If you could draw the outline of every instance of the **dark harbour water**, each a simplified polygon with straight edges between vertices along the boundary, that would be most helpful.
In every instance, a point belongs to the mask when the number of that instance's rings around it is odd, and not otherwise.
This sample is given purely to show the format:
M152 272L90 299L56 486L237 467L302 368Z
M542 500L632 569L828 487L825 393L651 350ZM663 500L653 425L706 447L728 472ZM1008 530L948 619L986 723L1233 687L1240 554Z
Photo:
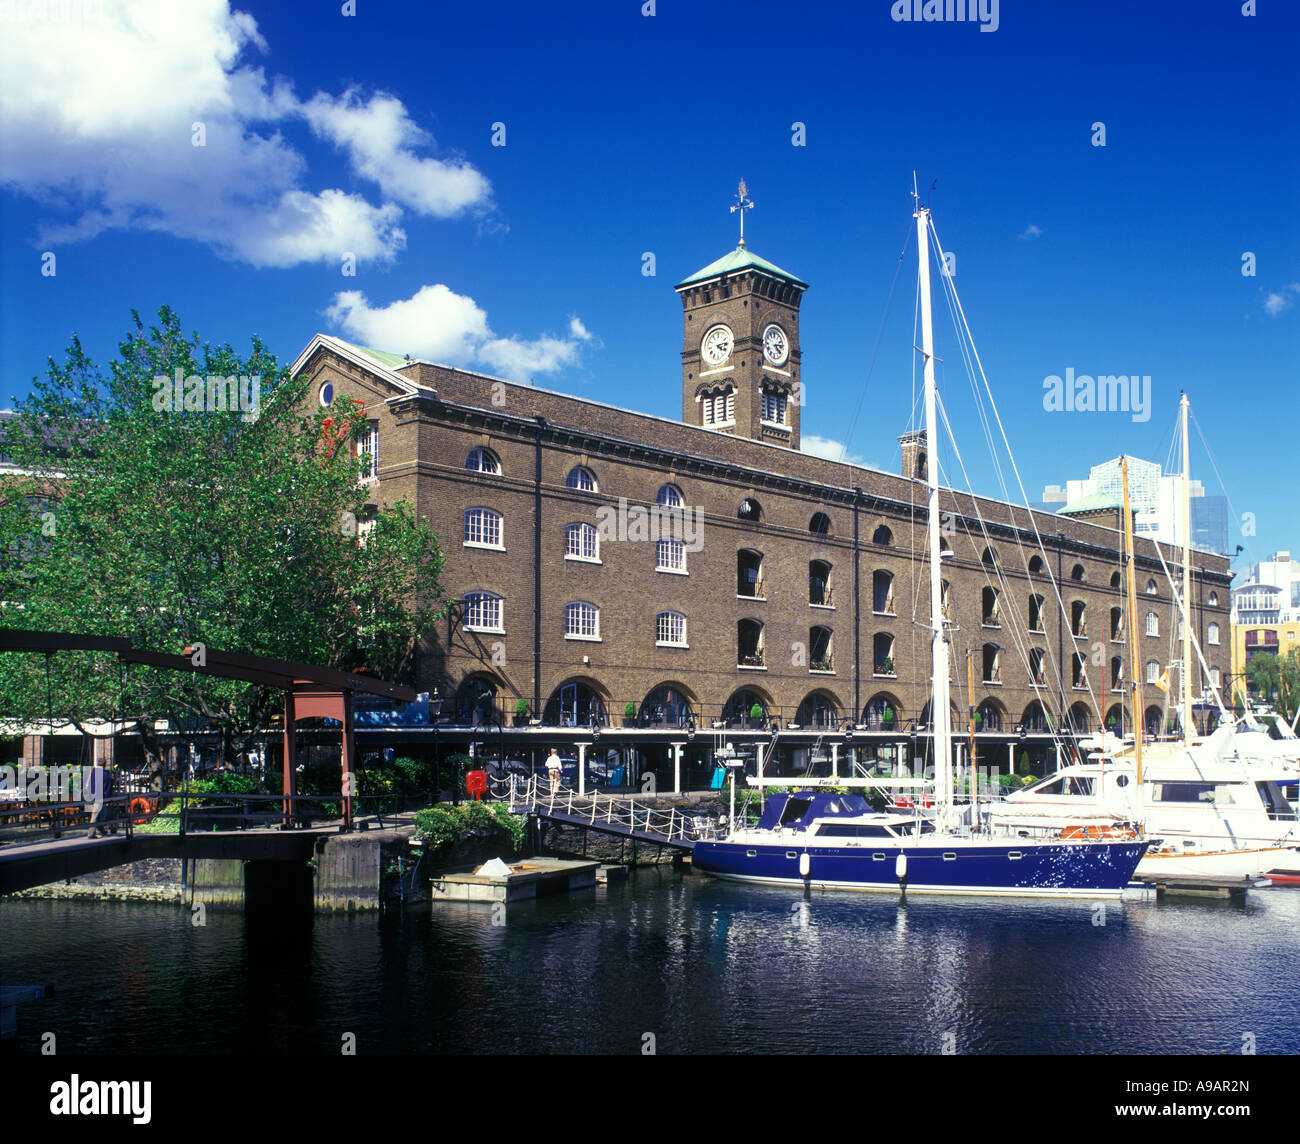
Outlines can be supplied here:
M19 1009L18 1050L37 1051L43 1030L57 1033L59 1053L337 1053L348 1032L362 1053L527 1053L640 1054L650 1033L659 1054L745 1053L986 1054L1237 1054L1249 1033L1259 1054L1300 1053L1300 890L1254 891L1244 905L1186 899L1105 903L1105 925L1095 925L1097 904L913 898L904 906L893 896L750 887L654 869L636 872L627 883L509 907L503 925L493 925L491 906L442 904L401 914L272 919L211 911L200 929L177 907L138 903L14 900L0 902L0 980L7 984L52 983L57 994Z

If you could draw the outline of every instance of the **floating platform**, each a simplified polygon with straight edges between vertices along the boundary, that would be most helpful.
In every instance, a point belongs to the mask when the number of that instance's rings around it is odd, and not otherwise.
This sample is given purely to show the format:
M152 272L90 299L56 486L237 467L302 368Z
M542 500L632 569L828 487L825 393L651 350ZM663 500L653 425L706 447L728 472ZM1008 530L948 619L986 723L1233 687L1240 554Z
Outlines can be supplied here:
M539 857L527 859L510 865L508 874L453 873L436 876L430 880L432 900L509 902L562 893L595 886L601 864L595 861L565 860Z
M628 876L628 867L624 865L601 864L596 873L596 879L599 884L607 884L614 881L625 880Z
M1166 877L1142 879L1141 884L1155 889L1157 896L1172 895L1240 900L1244 898L1248 890L1270 886L1271 882L1267 876L1237 878L1201 876L1189 876L1184 878Z

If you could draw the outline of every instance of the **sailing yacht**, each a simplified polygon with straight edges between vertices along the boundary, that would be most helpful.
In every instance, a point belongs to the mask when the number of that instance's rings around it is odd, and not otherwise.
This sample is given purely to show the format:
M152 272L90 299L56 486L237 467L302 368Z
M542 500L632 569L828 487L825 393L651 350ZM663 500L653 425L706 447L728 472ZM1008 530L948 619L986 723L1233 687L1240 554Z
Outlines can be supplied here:
M1082 838L1022 839L963 831L955 827L949 675L950 630L942 612L940 520L936 442L936 397L929 269L930 211L917 200L914 215L917 230L927 456L930 603L931 680L936 807L935 820L873 811L862 796L805 790L770 797L756 826L737 826L732 818L725 838L697 842L691 859L694 867L724 879L808 887L883 890L969 895L1119 898L1148 846L1139 838L1092 840Z
M1205 666L1185 603L1190 596L1190 530L1187 395L1180 401L1182 434L1183 583L1173 594L1182 617L1182 656L1179 674L1182 741L1144 745L1140 733L1126 744L1107 733L1079 744L1088 761L1067 766L988 808L990 822L1025 837L1105 836L1118 832L1137 832L1151 843L1136 872L1139 879L1255 878L1276 869L1296 867L1300 844L1296 815L1283 790L1296 777L1285 744L1271 740L1253 720L1236 721L1228 715L1208 670L1209 691L1219 705L1220 725L1206 738L1196 738L1191 713L1192 646ZM1127 464L1124 460L1124 531L1130 617L1136 612L1132 570L1132 524L1128 506ZM1133 681L1133 726L1140 728L1143 708L1140 679ZM1137 664L1136 625L1130 622L1130 662Z

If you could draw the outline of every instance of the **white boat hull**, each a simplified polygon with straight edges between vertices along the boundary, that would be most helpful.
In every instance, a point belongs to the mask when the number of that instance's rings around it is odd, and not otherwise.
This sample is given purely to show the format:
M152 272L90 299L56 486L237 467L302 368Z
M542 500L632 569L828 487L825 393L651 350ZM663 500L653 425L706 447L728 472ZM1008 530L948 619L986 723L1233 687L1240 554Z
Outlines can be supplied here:
M1249 878L1260 877L1270 870L1294 863L1297 858L1297 849L1290 847L1266 847L1254 849L1228 850L1191 850L1178 853L1161 853L1148 851L1138 865L1135 876L1142 880L1160 880L1168 878Z

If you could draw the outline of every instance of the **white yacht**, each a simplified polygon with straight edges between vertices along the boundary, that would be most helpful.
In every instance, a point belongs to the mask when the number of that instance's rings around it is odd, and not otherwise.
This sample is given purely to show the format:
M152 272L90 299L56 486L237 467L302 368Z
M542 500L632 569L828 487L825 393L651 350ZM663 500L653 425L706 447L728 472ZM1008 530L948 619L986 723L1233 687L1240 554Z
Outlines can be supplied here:
M1278 868L1295 868L1300 855L1297 815L1282 792L1289 775L1280 764L1259 759L1229 723L1189 747L1178 744L1149 745L1143 755L1141 790L1137 784L1132 745L1123 746L1112 736L1080 744L1099 748L1085 762L1068 766L988 807L989 820L1025 836L1114 837L1135 833L1147 839L1150 845L1137 869L1138 878L1185 877L1256 877Z

